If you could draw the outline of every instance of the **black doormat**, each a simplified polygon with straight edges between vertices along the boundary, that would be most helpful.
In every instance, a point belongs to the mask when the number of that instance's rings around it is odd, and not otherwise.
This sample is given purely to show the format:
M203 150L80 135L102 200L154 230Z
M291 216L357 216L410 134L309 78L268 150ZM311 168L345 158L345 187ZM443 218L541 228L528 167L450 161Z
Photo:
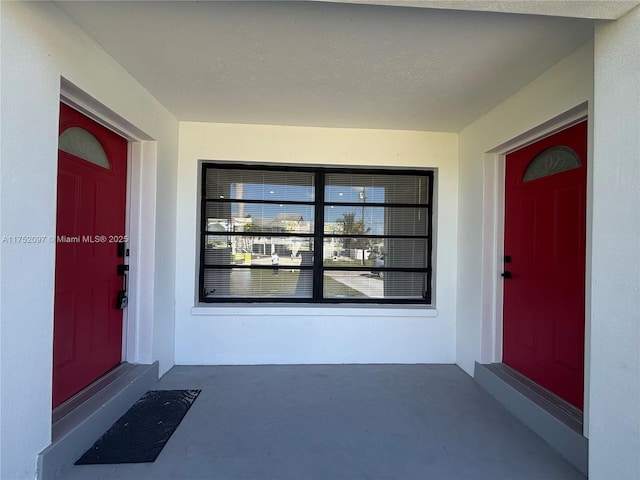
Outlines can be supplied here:
M162 390L146 392L101 438L74 464L78 465L134 463L154 462L157 457L199 394L201 390Z

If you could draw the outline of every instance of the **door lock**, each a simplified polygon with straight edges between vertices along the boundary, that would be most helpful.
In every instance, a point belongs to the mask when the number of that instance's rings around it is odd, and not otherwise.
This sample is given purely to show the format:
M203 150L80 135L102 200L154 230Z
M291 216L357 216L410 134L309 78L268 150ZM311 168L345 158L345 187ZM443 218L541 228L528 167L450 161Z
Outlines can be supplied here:
M128 304L127 288L128 284L128 277L129 265L125 264L121 264L117 266L117 271L118 275L123 276L123 283L124 289L118 292L116 304L116 308L120 309L124 309Z
M122 290L118 292L116 308L120 309L124 309L128 304L128 299L126 290Z
M117 256L121 258L128 257L129 255L129 249L127 246L126 242L118 242L117 247Z

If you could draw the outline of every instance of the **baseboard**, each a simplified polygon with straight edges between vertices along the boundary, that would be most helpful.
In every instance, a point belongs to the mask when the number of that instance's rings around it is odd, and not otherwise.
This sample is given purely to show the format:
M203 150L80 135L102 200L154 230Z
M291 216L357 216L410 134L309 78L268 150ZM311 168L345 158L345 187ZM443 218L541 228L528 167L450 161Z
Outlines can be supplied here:
M486 365L475 363L474 380L484 389L501 403L504 407L543 439L570 463L584 474L588 476L588 439L582 435L582 417L581 412L557 397L533 383L504 364L494 364Z
M151 365L141 365L123 364L53 411L52 443L38 455L38 480L55 480L87 450L130 406L155 385L158 379L158 361Z

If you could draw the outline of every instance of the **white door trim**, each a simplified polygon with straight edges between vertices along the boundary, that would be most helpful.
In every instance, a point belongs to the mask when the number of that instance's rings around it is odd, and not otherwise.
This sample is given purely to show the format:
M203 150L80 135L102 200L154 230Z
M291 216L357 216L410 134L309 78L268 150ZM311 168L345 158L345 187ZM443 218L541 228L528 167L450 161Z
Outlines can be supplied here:
M155 253L155 217L157 153L156 143L154 139L64 78L61 78L60 91L60 101L81 112L88 117L129 140L127 174L126 229L131 254L127 260L130 266L128 284L128 305L123 312L122 360L134 363L152 363L152 327L150 321L153 317L154 263Z
M503 270L504 246L505 167L506 155L517 150L589 118L589 104L585 102L564 113L489 150L484 154L483 197L483 229L482 272L482 336L480 358L480 363L497 363L502 361L503 295L503 284L501 274ZM585 317L585 395L584 400L585 436L587 435L589 375L590 274L591 270L591 231L592 168L587 168L587 229L585 290L586 294ZM591 147L592 130L589 126L588 164L592 166Z

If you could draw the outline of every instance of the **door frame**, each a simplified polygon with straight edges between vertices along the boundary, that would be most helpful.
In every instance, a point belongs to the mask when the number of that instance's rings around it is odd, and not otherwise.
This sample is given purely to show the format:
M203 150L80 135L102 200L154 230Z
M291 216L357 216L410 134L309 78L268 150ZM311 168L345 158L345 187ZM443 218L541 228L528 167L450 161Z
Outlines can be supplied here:
M480 363L502 363L503 323L503 280L501 276L504 267L505 185L506 155L583 121L589 119L587 145L587 175L586 198L585 309L584 391L584 436L588 438L589 382L590 374L589 351L590 340L591 244L593 172L592 146L593 130L592 113L589 103L585 102L485 152L483 160L483 199L482 296L482 311Z
M154 286L156 177L157 153L156 142L151 137L61 76L60 91L60 101L129 141L127 156L125 232L129 240L130 255L128 259L129 266L128 291L128 305L123 311L122 360L133 363L152 364L152 327L143 320L153 318L153 292Z

